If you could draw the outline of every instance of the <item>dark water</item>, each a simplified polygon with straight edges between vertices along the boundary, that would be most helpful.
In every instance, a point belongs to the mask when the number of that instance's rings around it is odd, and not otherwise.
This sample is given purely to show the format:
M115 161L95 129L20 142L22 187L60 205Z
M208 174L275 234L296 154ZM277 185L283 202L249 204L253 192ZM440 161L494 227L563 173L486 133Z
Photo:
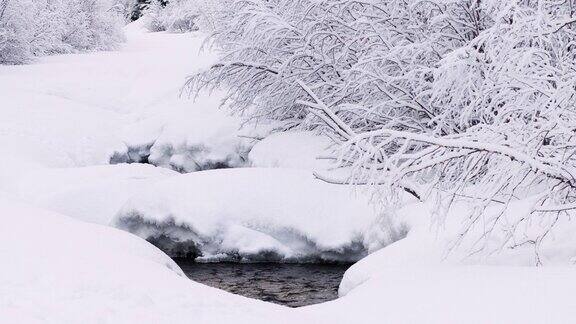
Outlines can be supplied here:
M236 294L245 296L291 307L297 307L325 302L337 298L337 290L344 273L350 265L334 264L293 264L271 263L197 263L185 260L176 260L188 277L192 280Z

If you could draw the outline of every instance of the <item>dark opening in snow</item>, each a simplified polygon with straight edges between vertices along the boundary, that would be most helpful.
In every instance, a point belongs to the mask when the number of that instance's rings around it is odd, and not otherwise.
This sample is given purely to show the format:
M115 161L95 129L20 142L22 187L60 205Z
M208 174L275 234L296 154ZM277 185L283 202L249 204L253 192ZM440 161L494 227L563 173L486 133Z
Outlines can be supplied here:
M317 264L309 263L305 264L283 263L199 263L184 259L176 259L176 261L189 278L195 281L236 294L291 307L298 307L320 303L336 299L339 284L345 272L351 264Z

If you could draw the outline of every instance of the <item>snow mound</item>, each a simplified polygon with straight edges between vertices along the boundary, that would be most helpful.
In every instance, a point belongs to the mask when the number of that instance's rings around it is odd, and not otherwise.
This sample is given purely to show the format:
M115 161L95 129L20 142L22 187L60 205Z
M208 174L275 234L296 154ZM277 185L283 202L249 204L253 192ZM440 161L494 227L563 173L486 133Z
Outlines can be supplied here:
M335 323L428 323L432 324L463 323L471 324L544 323L566 323L576 316L576 303L571 297L576 286L576 267L556 267L538 268L534 267L490 266L381 266L377 275L362 284L345 296L334 301L305 308L302 312L308 314L334 314Z
M0 198L0 259L5 261L0 271L0 317L3 323L87 323L189 323L191 318L196 323L272 323L277 316L282 316L282 307L234 295L190 281L171 259L152 245L137 237L112 228L80 222L58 214L17 204Z
M0 270L0 318L10 323L136 323L140 322L161 323L189 323L191 318L197 323L343 323L544 323L565 323L576 316L576 308L572 296L576 288L576 269L572 267L501 267L381 266L378 273L340 299L326 303L297 309L291 309L234 295L196 283L184 277L179 267L162 252L135 236L111 228L80 222L51 212L14 203L0 198L0 259L9 261Z
M120 118L113 113L78 102L72 101L57 89L44 89L44 85L36 83L48 82L39 70L35 80L33 77L36 66L23 66L13 67L14 71L21 70L16 76L12 76L10 69L6 67L0 66L0 109L3 115L0 119L0 153L5 156L19 156L24 161L34 162L47 167L61 167L82 166L92 164L106 163L106 158L109 147L115 145L116 141L112 130L120 126ZM31 89L21 89L27 86Z
M224 260L247 261L356 261L373 251L401 237L402 233L393 229L390 223L383 221L362 195L353 193L349 187L327 184L315 179L310 172L302 170L246 168L199 172L171 178L158 183L130 200L119 213L114 222L117 227L134 233L152 242L172 256L181 257L198 257L205 261Z
M329 160L322 158L328 155L328 151L332 144L331 140L327 137L314 134L310 132L285 132L283 133L275 133L267 137L255 145L250 152L249 159L252 165L256 167L268 167L297 168L313 170L322 170L327 169L331 166Z
M184 98L179 98L177 93L172 93L172 99L163 100L160 107L152 107L150 112L145 113L143 118L139 121L126 127L122 136L125 146L115 151L110 158L110 163L146 163L171 169L179 172L186 173L204 170L244 166L249 149L249 141L239 136L240 122L235 118L227 116L225 111L219 109L220 97L216 94L198 97L195 101Z
M173 171L148 165L136 164L123 164L77 168L49 169L32 170L12 180L13 185L11 191L22 200L43 208L58 212L88 222L108 225L112 218L130 197L159 181L178 174Z
M478 246L477 237L485 232L483 227L471 228L466 237L459 241L459 245L454 245L465 224L460 217L470 208L467 202L456 202L444 220L439 220L432 212L432 202L422 203L409 203L398 211L396 217L402 219L407 229L406 237L370 255L353 265L345 274L339 288L339 295L344 296L373 279L379 277L384 269L400 267L422 268L429 267L449 267L459 268L489 266L496 268L505 267L534 267L537 261L544 267L573 267L576 260L576 222L560 218L556 227L551 230L547 239L540 242L538 247L528 244L512 246L502 246L502 240L496 235L508 235L505 231L495 233L485 242ZM522 216L523 204L511 203L511 210L502 216L511 220ZM543 225L534 221L533 228L527 227L521 239L528 240L533 229Z

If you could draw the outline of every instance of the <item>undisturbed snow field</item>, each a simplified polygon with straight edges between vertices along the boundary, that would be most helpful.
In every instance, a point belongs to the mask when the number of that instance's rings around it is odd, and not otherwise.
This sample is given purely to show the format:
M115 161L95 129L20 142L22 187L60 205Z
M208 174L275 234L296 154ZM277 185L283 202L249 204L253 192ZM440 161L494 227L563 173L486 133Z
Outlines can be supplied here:
M345 249L360 241L363 248L352 257L357 258L392 242L397 233L385 230L391 224L380 221L361 193L348 193L342 188L315 182L309 170L328 167L313 157L327 147L328 141L307 134L275 135L261 142L248 154L253 142L237 135L260 131L239 129L240 123L217 108L220 94L202 95L196 102L177 96L187 74L212 62L214 54L199 51L203 37L195 34L146 33L138 22L127 27L128 41L121 51L50 57L28 66L0 67L0 303L0 323L498 323L572 323L576 317L576 268L563 265L539 268L528 267L528 258L510 259L505 255L493 259L488 267L483 260L443 260L439 239L430 233L426 206L415 205L407 207L408 236L366 257L347 272L340 288L340 300L294 310L226 293L188 280L176 264L165 254L138 236L111 227L137 214L153 226L132 228L135 233L146 238L162 227L178 238L190 238L205 244L205 253L221 254L232 250L247 257L268 249L286 259L351 252ZM110 157L137 155L136 148L142 149L154 165L128 164L109 165ZM192 172L222 161L230 165L256 168L181 174L173 170ZM574 255L573 241L567 240L563 249ZM177 228L196 229L182 232L164 224L169 220ZM306 238L306 244L299 244L298 238Z

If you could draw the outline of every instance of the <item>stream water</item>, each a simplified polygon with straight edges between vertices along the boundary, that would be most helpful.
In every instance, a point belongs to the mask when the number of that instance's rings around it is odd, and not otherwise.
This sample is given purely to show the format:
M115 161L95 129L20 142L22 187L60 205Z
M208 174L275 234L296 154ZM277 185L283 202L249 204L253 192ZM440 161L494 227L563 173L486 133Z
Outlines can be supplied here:
M189 278L195 281L239 295L262 300L291 307L298 307L325 302L336 298L339 284L349 264L294 264L272 263L198 263L187 260L176 260L179 265Z

